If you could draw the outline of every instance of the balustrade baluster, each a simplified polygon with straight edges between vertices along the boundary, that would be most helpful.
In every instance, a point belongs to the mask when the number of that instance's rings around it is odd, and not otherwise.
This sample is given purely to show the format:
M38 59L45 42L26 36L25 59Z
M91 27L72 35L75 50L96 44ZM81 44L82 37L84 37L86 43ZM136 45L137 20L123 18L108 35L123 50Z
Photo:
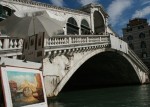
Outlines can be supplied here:
M99 42L101 42L101 37L99 37Z
M67 39L68 38L64 38L64 44L68 44Z
M69 44L72 44L73 42L72 38L70 36L69 38Z
M23 40L21 39L19 39L18 44L18 48L21 48L23 44Z
M80 42L80 37L77 37L77 44L82 42Z
M17 48L17 42L15 38L14 41L14 48Z
M52 42L52 45L54 45L55 41L55 39L53 38L51 38Z
M0 50L1 50L3 46L2 41L0 38Z
M10 49L14 48L13 47L13 43L12 39L10 39L9 46Z
M73 38L69 37L69 42L70 40L73 44Z
M54 45L57 45L57 41L55 37L54 40Z
M58 38L55 38L55 45L58 45Z
M81 36L80 41L80 43L83 43L83 38Z
M90 36L89 41L91 43L92 36L91 38Z
M78 43L77 36L75 39L75 43Z
M59 44L59 38L56 38L57 44L58 46Z
M51 38L47 39L48 40L47 43L49 47L51 44Z
M83 36L82 41L83 44L85 42L85 38Z
M60 45L64 44L63 43L62 41L64 40L61 38L60 39Z
M83 43L85 43L85 36L83 39Z
M86 43L89 43L89 37L84 38L86 39Z
M66 38L67 37L63 38L63 44L66 44Z
M63 44L63 40L64 39L60 38L60 44Z
M72 38L72 43L74 43L74 38Z

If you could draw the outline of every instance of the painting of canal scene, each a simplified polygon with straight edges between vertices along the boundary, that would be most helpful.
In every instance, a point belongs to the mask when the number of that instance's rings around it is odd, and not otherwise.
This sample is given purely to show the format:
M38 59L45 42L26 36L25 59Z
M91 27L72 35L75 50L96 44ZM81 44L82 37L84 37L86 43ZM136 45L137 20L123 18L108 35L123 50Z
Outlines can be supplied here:
M44 91L41 73L37 72L22 71L14 70L7 70L5 76L7 77L8 81L8 85L10 90L9 90L11 98L10 97L12 103L12 107L17 107L26 106L24 107L31 105L29 106L33 105L36 106L41 103L45 103L46 102L45 99L46 101L44 94L45 94ZM42 107L44 106L40 106L38 107Z

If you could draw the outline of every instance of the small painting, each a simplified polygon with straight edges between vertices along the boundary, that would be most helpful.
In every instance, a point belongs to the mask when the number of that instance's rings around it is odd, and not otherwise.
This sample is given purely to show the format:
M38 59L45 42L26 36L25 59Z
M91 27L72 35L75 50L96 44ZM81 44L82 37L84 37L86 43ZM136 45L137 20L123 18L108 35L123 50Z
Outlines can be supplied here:
M1 69L2 77L4 81L7 81L7 86L4 82L3 84L5 84L3 88L10 92L7 92L7 94L5 90L6 97L11 97L5 100L11 99L10 100L12 104L11 105L7 104L7 107L20 107L24 106L24 107L28 106L33 107L30 105L37 105L36 107L39 105L39 107L46 107L46 105L45 106L41 106L41 104L46 104L46 100L44 89L43 83L43 79L42 76L41 71L29 69L13 68L13 69L9 67L6 67ZM5 77L7 78L4 78Z

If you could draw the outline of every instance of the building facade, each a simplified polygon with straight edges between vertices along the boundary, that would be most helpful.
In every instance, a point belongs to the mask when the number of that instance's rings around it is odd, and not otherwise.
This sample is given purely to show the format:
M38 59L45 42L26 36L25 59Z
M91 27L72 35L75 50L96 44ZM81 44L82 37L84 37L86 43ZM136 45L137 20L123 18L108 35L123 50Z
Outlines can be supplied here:
M125 40L133 51L134 49L134 51L137 55L137 56L141 58L146 65L150 68L150 27L147 21L147 19L141 18L136 18L132 20L129 20L129 22L126 27L127 28L123 28L123 36L124 42Z

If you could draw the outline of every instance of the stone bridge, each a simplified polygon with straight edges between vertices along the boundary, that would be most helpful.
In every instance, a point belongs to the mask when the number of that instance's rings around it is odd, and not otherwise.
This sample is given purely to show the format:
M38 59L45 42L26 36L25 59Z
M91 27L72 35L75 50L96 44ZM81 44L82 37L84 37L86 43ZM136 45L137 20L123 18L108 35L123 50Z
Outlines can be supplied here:
M43 60L43 73L45 84L47 95L48 97L55 96L63 89L65 90L83 88L92 88L97 87L119 85L141 84L145 83L149 81L148 74L149 76L149 70L127 45L125 42L114 36L102 35L75 36L71 35L70 37L69 35L65 37L54 37L48 38L46 43L45 50L45 57Z
M34 12L46 10L52 18L58 19L56 21L63 19L64 25L62 28L64 34L60 35L51 35L45 36L44 33L40 35L36 34L28 38L24 38L24 40L9 36L0 34L0 57L18 58L22 59L22 53L26 60L29 60L34 62L38 62L42 63L42 68L45 83L46 93L48 97L57 96L60 91L72 89L85 88L95 88L105 86L105 87L112 86L120 85L141 84L149 82L149 70L143 63L134 53L128 46L125 42L116 37L114 32L109 28L108 23L108 14L106 13L101 5L90 4L84 7L80 10L76 10L65 8L57 7L42 3L36 2L31 2L19 0L1 0L0 3L3 8L4 6L4 16L8 16L10 13L15 12L20 15L24 13L30 12ZM50 25L46 27L52 28L54 26ZM34 67L33 62L32 64L28 63L32 67ZM21 63L16 63L21 65Z

